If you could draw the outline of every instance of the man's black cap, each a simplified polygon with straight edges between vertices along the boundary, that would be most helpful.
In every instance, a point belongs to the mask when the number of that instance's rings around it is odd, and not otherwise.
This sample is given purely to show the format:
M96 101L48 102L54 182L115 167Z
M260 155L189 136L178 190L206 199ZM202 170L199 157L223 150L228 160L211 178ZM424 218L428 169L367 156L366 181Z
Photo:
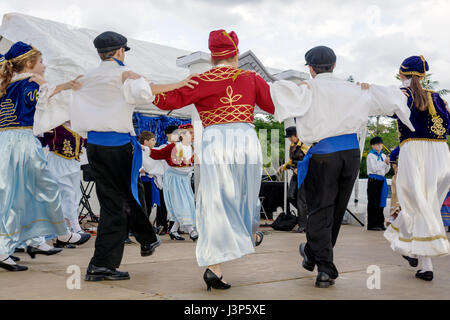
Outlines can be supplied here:
M318 46L309 50L305 55L306 64L304 65L309 65L313 67L328 67L333 66L336 61L336 56L334 52L331 48L324 46Z
M99 53L101 53L116 50L121 48L125 48L125 52L131 49L127 46L127 38L122 35L112 31L106 31L96 37L93 42L95 47Z
M377 136L373 138L370 141L370 145L373 145L383 143L383 141L381 137Z
M288 138L292 136L296 136L297 135L296 128L295 126L292 126L285 129L286 133L285 138Z
M165 134L168 135L166 134L171 134L178 129L178 126L174 125L169 125L169 127L168 125L164 131Z

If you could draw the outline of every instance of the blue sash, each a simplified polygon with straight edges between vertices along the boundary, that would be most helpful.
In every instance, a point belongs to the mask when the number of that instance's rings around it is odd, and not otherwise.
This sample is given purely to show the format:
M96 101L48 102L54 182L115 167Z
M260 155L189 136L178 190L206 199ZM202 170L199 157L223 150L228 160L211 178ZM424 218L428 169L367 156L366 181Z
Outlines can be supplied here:
M298 182L298 188L300 188L307 174L308 169L309 165L309 161L313 154L327 154L347 150L359 149L359 144L356 133L352 133L354 134L349 134L325 138L309 149L303 160L298 162L297 172Z
M386 208L386 203L388 192L388 186L387 181L385 176L378 175L374 174L369 174L369 178L372 178L380 181L384 181L383 186L381 191L380 200L380 207L384 208L385 206Z
M156 204L158 206L160 206L160 192L154 181L154 177L150 178L150 177L146 175L142 175L144 176L141 176L141 181L145 183L151 183L151 192L152 202L151 206L153 206L153 204Z
M103 132L90 131L88 134L88 143L93 144L104 146L122 146L128 143L132 143L134 148L133 153L132 165L131 178L131 185L132 195L139 205L141 205L139 200L138 193L138 185L139 171L142 166L142 148L136 137L132 136L128 133L107 132Z

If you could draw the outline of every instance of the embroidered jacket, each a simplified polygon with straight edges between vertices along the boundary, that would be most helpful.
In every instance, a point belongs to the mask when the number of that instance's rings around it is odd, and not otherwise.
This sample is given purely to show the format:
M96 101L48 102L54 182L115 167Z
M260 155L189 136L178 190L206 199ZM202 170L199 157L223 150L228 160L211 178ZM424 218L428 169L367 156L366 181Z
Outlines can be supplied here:
M413 95L410 88L402 88L408 91L409 95L408 100L408 106L411 111L410 120L416 131L413 132L407 128L399 119L398 123L398 127L400 135L400 145L410 140L420 140L445 141L450 129L450 114L445 103L439 95L438 93L427 90L428 102L428 110L420 111L415 107Z
M200 83L193 88L184 87L169 92L157 95L153 103L160 109L167 110L178 109L193 103L198 110L203 127L218 124L234 123L238 122L242 123L253 123L255 104L268 113L274 114L274 106L270 96L270 90L269 86L260 76L253 72L226 66L218 66L192 79Z
M48 146L50 151L59 156L70 160L74 159L80 162L80 157L82 153L82 148L86 143L86 139L83 139L80 135L63 125L61 125L54 129L50 132L46 132L42 138L39 138L43 146L43 147Z
M186 155L183 154L183 150L180 142L176 143L171 143L164 147L160 149L151 149L150 157L155 160L165 160L169 166L181 168L186 167L192 167L194 160L194 154L192 150L192 156L187 156L190 158L186 158Z
M20 78L16 81L12 81L8 87L5 95L0 98L0 130L32 128L33 126L34 116L36 109L36 104L38 99L39 85L34 82L29 82L30 75L24 78Z

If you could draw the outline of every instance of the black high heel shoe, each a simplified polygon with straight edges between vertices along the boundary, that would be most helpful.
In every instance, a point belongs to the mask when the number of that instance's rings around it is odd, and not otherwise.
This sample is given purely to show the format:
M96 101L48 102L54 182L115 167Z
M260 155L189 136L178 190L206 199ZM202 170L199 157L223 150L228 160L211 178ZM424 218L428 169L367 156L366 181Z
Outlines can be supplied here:
M8 271L15 272L20 271L24 271L28 270L28 267L16 264L13 265L5 263L0 261L0 268L2 268Z
M192 231L189 235L190 239L194 242L198 239L198 233L196 231Z
M41 250L37 248L29 246L27 248L27 252L32 259L34 259L36 255L36 254L51 255L56 254L62 251L62 249L60 248L53 248L47 251Z
M232 286L231 285L222 281L223 276L219 277L215 274L208 268L205 271L203 278L207 286L207 291L211 291L211 288L224 290L228 289Z
M170 239L172 240L176 239L174 240L179 240L181 241L186 239L182 237L178 235L178 236L172 233L169 233Z
M256 240L255 242L255 246L259 246L262 242L264 238L264 234L260 231L257 231L256 233L257 237L256 237L257 239L259 235L259 240Z

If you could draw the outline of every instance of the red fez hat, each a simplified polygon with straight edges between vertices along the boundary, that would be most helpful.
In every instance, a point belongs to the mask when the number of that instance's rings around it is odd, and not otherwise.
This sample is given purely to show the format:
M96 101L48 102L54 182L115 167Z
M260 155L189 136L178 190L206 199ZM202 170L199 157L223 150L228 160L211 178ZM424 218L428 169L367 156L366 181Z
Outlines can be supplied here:
M178 129L193 129L193 128L192 124L188 123L189 124L183 124L178 127Z
M239 51L238 47L239 40L234 30L229 33L222 29L221 30L217 30L210 32L209 39L209 48L211 52L211 57L215 59L226 59L237 55Z

